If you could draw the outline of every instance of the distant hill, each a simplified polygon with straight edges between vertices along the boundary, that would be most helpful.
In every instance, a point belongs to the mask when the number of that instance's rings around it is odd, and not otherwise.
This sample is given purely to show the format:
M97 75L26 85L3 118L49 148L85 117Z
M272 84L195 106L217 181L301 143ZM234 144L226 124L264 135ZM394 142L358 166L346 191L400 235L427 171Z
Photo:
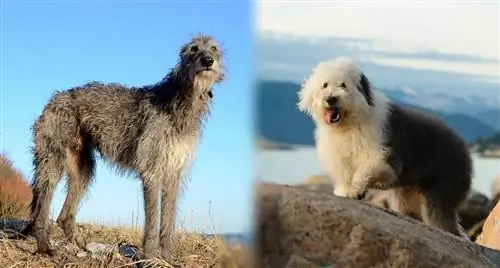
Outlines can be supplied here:
M260 136L266 140L282 144L299 145L314 145L313 132L314 128L314 124L310 118L305 114L299 111L296 104L298 99L297 92L300 87L298 84L290 82L262 80L258 82L257 93L257 128ZM428 113L434 114L459 133L467 142L471 143L480 138L486 138L493 135L497 132L493 127L482 121L474 117L460 113L448 112L435 109L424 108L414 103L411 104L401 101L401 96L415 95L415 93L408 88L402 88L402 90L382 90L390 98L401 105L416 108ZM475 110L475 112L480 114L482 110Z
M470 96L465 98L453 96L443 93L428 93L414 88L402 86L393 88L383 89L386 94L398 102L415 105L419 107L451 114L455 113L468 115L483 122L497 130L500 130L500 99L497 97L486 97Z
M494 128L498 131L500 131L500 112L497 110L499 109L489 109L478 113L476 117L480 118L481 120Z
M483 152L488 149L500 149L500 132L494 135L487 138L481 138L477 140L476 144L478 147L478 152L482 153Z

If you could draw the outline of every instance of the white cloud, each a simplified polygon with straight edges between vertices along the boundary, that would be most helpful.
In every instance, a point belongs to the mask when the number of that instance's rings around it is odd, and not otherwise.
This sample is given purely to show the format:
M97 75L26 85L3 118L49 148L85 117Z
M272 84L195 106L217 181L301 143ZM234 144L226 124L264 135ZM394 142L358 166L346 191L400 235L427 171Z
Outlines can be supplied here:
M443 70L459 73L465 72L472 75L483 76L487 76L494 77L498 75L498 64L492 63L477 63L455 62L446 62L437 60L433 60L413 58L399 58L395 57L387 58L374 56L370 56L366 58L379 64L387 66L395 66L400 67L413 68L417 67L419 68L438 71Z
M499 59L499 6L498 2L453 3L424 1L399 3L349 2L296 2L259 1L257 5L257 27L260 33L274 33L308 38L335 37L365 38L374 40L374 44L351 44L362 50L400 52L429 52L461 54L492 59ZM446 64L435 61L427 61L407 59L403 60L398 58L384 59L378 58L378 62L405 67L411 66L419 68L462 72L476 75L493 76L498 76L499 65L494 63L480 63L468 64L455 62Z

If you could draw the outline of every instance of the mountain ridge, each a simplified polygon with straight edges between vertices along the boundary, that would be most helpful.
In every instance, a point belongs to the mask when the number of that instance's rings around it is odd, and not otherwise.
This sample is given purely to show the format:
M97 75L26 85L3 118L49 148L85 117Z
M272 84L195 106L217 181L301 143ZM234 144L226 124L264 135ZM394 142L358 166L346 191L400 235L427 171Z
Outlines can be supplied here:
M259 107L257 110L257 129L260 137L269 141L282 144L295 145L314 145L313 129L316 127L310 117L298 110L297 105L298 98L297 93L300 87L299 84L293 82L274 80L261 80L257 82L257 103ZM418 99L414 98L412 102L411 96L422 96L421 91L407 87L400 87L404 90L394 89L379 89L385 94L394 102L405 107L411 107L427 113L435 115L456 131L463 139L469 143L473 143L480 138L487 138L496 134L499 129L491 126L495 124L495 116L500 114L500 109L487 108L479 109L481 105L477 104L473 114L477 116L490 113L493 115L490 124L472 115L465 114L455 111L464 109L458 109L449 104L454 101L463 104L458 98L441 93L437 96L444 100L449 97L448 102L443 101L444 105L447 109L431 109L415 103ZM476 105L472 102L471 106Z

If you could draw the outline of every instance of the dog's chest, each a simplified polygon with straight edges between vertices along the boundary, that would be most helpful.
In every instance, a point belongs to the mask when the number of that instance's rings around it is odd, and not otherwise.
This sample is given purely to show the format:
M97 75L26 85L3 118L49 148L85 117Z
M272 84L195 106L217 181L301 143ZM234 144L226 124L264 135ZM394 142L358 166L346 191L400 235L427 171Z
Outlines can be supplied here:
M173 138L169 138L167 142L169 143L170 152L168 152L167 160L171 168L175 170L179 170L184 168L191 163L194 157L196 148L198 143L198 137L195 135L184 135L186 136L181 136Z
M381 160L384 156L380 133L361 128L343 132L335 132L328 128L318 128L316 131L316 144L318 156L321 165L330 176L341 177L337 179L350 179L358 167L369 164L371 162Z

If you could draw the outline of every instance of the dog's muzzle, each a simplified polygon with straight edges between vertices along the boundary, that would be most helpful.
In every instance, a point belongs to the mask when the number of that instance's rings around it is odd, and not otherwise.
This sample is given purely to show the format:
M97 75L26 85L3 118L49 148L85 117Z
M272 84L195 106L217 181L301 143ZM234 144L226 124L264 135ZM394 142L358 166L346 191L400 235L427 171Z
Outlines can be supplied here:
M206 68L210 68L213 64L215 60L214 59L213 57L209 56L203 56L202 58L201 56L200 62L202 66Z
M342 118L342 110L339 106L338 101L339 103L339 100L337 96L331 96L326 99L327 108L326 106L325 117L325 123L330 124L334 124L339 122Z
M197 68L196 73L197 74L205 72L212 72L216 70L214 70L215 64L215 59L211 56L207 55L203 55L198 58L198 64Z

